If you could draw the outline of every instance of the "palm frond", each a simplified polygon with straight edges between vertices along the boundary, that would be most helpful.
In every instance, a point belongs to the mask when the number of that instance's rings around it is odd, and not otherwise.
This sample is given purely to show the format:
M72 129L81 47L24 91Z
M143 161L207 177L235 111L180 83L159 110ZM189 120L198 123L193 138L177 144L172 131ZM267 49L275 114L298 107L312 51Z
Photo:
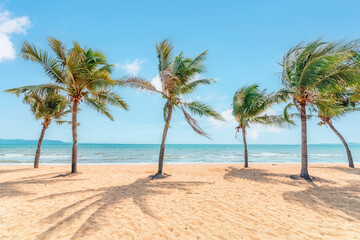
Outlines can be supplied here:
M159 62L158 68L160 72L169 68L171 65L173 61L173 57L172 53L173 47L172 43L167 39L165 39L165 40L161 42L156 44L156 50Z
M123 79L123 85L135 88L145 91L147 91L153 93L159 93L163 95L167 95L161 91L158 91L153 84L143 78L131 76L124 76Z
M95 110L100 113L105 115L106 116L112 121L114 120L113 116L111 115L109 110L106 104L106 103L103 102L98 100L99 99L89 97L85 95L84 97L84 101L87 105Z
M224 119L221 114L218 113L208 105L200 102L198 101L193 101L191 102L186 102L182 103L182 105L190 110L190 112L201 117L212 117L215 119L219 120L224 121Z
M189 69L199 65L199 64L202 65L202 63L206 60L207 56L207 50L206 50L200 54L191 61L188 66Z
M290 121L283 116L277 115L262 115L264 116L255 117L250 120L250 123L255 124L253 123L258 124L269 125L279 127L291 127L291 125L295 125L296 124L291 121Z
M70 102L63 96L56 93L46 94L40 94L36 92L25 92L23 100L24 103L30 106L30 109L34 116L36 120L41 119L45 122L49 123L53 120L61 121L61 119L71 112L70 106Z
M191 115L185 111L185 110L181 105L180 108L182 111L187 122L196 133L209 139L210 139L209 135L200 127L195 119L191 117Z
M110 91L114 86L119 84L111 79L112 65L107 63L107 59L103 53L94 49L83 47L74 40L72 49L66 50L65 45L59 40L53 37L48 37L48 43L55 57L53 57L45 50L37 48L25 41L21 49L21 56L26 59L39 63L43 66L45 72L51 79L55 83L41 85L27 86L6 90L9 92L19 95L23 93L28 94L39 94L41 97L55 95L62 91L67 94L71 101L77 100L81 102L83 100L91 107L113 119L106 105L108 104L117 106L127 110L128 107L126 103L118 94ZM37 117L40 111L41 105L36 106L34 105L33 109L37 109L36 111ZM66 111L58 112L58 116L66 115Z
M269 115L265 112L275 103L283 101L288 98L288 92L281 90L275 94L266 94L266 90L259 90L259 86L256 84L254 84L249 86L245 86L236 91L233 98L233 114L238 123L240 128L249 126L249 124L254 123L279 126L284 126L292 123L289 117L276 115Z
M184 85L180 87L179 92L179 94L189 94L193 92L198 86L203 85L208 85L212 83L216 83L217 82L213 79L202 79L198 80L192 81L191 82Z
M53 37L48 37L48 39L49 45L58 58L62 63L65 63L67 58L67 54L66 49L63 43L59 40Z
M128 105L117 93L113 92L106 91L104 92L96 92L92 93L92 97L100 102L111 105L119 107L125 110L128 110Z
M20 54L24 59L33 61L38 63L43 66L45 72L47 76L48 76L57 83L64 84L65 84L65 80L63 75L60 69L60 66L58 61L50 56L46 50L37 49L36 47L25 41L22 47L21 46Z
M24 93L36 93L40 95L49 95L53 94L58 93L59 90L65 90L64 88L55 84L44 84L40 85L32 85L9 89L3 91L6 92L14 94L17 96Z
M168 101L164 104L163 111L163 116L165 123L167 121L169 110L169 105Z

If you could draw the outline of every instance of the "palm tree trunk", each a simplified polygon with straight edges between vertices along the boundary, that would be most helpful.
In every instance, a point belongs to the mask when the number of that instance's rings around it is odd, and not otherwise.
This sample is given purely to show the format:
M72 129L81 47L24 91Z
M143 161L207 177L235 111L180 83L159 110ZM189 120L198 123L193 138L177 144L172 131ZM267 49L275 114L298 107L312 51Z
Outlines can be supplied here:
M244 168L247 168L248 166L248 152L247 148L246 135L245 127L242 127L243 142L244 146Z
M172 115L172 106L169 101L168 104L168 115L165 124L163 132L162 139L159 156L158 172L157 173L155 176L160 175L162 175L163 168L163 164L165 148L165 141L167 136L167 132L169 127Z
M41 146L44 136L46 130L48 126L47 124L43 123L43 127L41 132L40 137L38 141L38 144L35 156L34 163L34 168L38 168L39 166L40 154L41 150Z
M308 173L308 160L307 141L307 123L306 108L306 104L300 104L301 124L301 170L300 177L301 177L305 179L309 179L310 177Z
M72 164L71 173L77 173L77 114L79 101L78 100L74 100L73 102L72 115L72 136L73 140L72 153Z
M334 127L330 121L327 121L326 123L332 130L340 139L345 147L348 159L349 167L354 168L354 165L352 155L348 145L344 138Z

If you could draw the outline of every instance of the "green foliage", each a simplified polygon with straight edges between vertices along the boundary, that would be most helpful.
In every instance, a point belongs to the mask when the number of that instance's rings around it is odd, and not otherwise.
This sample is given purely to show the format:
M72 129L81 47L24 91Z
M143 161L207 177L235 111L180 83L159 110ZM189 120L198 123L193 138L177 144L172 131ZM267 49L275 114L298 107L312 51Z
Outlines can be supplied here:
M286 112L291 106L295 106L300 111L300 105L304 105L313 108L316 106L330 106L336 103L336 99L328 97L328 93L333 91L340 86L345 86L350 87L358 85L360 81L360 65L359 56L357 51L359 44L358 40L346 42L342 41L336 42L324 42L320 38L307 44L301 43L290 49L285 55L281 64L283 68L282 81L284 88L278 91L276 95L277 101L282 101L293 100L286 106Z
M324 102L320 102L315 106L317 111L317 116L321 121L317 124L321 126L333 120L340 118L351 112L357 111L360 109L356 105L359 100L360 96L358 92L354 92L353 90L343 87L339 87L328 92L323 93L322 96L323 99L332 99L328 103Z
M197 101L190 102L186 102L182 100L183 95L190 94L194 92L199 85L208 85L216 81L212 79L197 79L197 77L205 71L203 63L206 59L207 51L203 52L194 58L190 58L184 57L182 51L178 56L174 57L173 53L173 46L167 39L161 42L156 44L156 50L159 63L159 73L162 85L162 90L157 90L152 83L140 77L134 76L125 76L123 79L123 83L127 86L154 93L160 93L167 101L163 109L164 116L164 120L167 121L169 109L178 108L182 111L186 120L195 132L203 136L208 137L205 131L200 128L197 122L186 110L187 109L193 114L205 117L212 117L219 120L223 120L222 116L210 107L210 106Z
M239 124L238 130L249 127L252 124L261 124L279 126L289 126L289 122L283 116L269 115L265 113L275 102L275 97L271 94L267 95L266 90L260 91L257 83L252 85L243 87L236 91L233 98L233 115Z
M202 117L210 116L218 120L223 120L222 116L220 115L212 109L209 105L202 103L198 101L193 101L191 102L185 102L181 104L184 106L184 107L189 109L192 114Z
M301 43L290 49L285 55L281 64L283 68L282 81L284 88L279 90L276 94L276 101L281 102L286 102L290 100L284 109L284 116L286 120L293 123L294 118L300 116L300 114L289 113L294 106L301 114L300 106L304 104L311 112L305 116L309 118L315 115L321 119L320 126L332 119L340 117L349 112L357 110L355 104L359 99L359 94L354 90L360 83L360 65L358 49L360 44L358 40L346 42L342 41L334 42L325 42L320 39L305 44Z
M46 74L54 83L40 85L28 86L6 90L7 91L18 95L22 93L35 93L41 95L47 95L56 94L60 91L69 96L72 102L76 101L78 102L83 101L88 105L92 107L99 112L104 114L112 120L113 119L108 109L107 105L114 105L126 110L128 109L126 102L115 93L110 91L116 83L110 76L112 65L108 64L105 56L99 51L81 47L79 43L73 41L73 47L67 51L62 42L52 37L48 37L48 43L54 55L53 57L45 50L39 49L25 41L21 49L20 54L24 59L39 63L43 67Z
M44 95L40 95L36 93L29 93L25 95L23 99L24 103L30 105L30 109L34 115L36 120L42 119L44 124L48 125L53 120L60 124L64 123L61 119L71 112L71 107L70 103L65 97L58 94Z
M168 39L163 40L165 41L156 44L156 48L157 56L159 60L158 68L159 72L163 71L167 69L172 66L173 61L173 57L172 53L173 49L173 45L170 43Z

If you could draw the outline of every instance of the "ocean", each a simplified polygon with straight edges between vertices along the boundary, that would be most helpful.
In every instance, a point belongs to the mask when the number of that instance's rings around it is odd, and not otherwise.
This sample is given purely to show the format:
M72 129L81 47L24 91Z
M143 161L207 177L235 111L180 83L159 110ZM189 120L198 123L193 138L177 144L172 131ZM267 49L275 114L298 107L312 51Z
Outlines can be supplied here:
M142 164L157 163L158 159L159 148L159 144L78 144L78 164ZM201 144L167 144L165 152L165 163L243 163L243 145ZM300 145L248 145L249 163L300 163ZM0 145L0 165L22 165L33 164L34 155L36 150L37 145ZM309 163L347 163L346 153L343 145L339 144L324 144L320 145L309 145ZM71 164L71 144L62 144L60 145L43 145L40 160L40 164ZM360 162L360 144L350 144L350 146L355 164Z

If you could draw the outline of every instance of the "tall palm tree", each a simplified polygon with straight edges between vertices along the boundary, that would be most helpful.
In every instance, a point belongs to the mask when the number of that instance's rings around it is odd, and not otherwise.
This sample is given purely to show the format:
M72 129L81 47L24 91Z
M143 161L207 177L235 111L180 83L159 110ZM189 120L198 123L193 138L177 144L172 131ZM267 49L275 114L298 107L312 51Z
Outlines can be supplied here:
M260 124L280 126L288 125L290 123L283 116L269 115L265 112L276 102L273 94L266 95L266 90L259 90L259 86L256 84L252 85L243 87L237 90L233 98L233 115L239 124L236 128L236 132L239 132L241 130L243 138L244 150L244 167L247 168L248 166L248 154L246 136L246 129L252 125L250 124Z
M340 133L333 125L332 121L342 117L349 113L360 110L356 107L356 103L359 97L358 94L351 91L347 91L343 88L339 88L344 91L338 92L327 93L322 97L331 99L337 101L331 105L325 104L320 104L316 106L317 110L317 116L321 121L317 124L320 126L329 126L332 131L337 135L343 144L346 150L348 161L349 167L354 168L354 164L351 152L349 147L344 137Z
M71 112L70 106L70 102L63 96L57 94L47 95L42 96L36 93L31 93L29 94L25 94L23 101L27 104L30 105L30 109L34 116L36 120L42 119L42 130L39 138L36 152L34 160L34 168L38 168L39 164L41 148L42 141L44 137L46 131L52 121L56 121L56 123L61 124L67 121L61 119Z
M173 46L167 39L161 42L156 44L156 50L159 62L158 66L159 74L162 84L162 90L157 90L155 86L148 81L139 77L129 76L124 77L125 83L128 86L155 93L161 94L166 101L163 110L165 125L163 131L162 139L159 156L158 172L152 178L160 178L164 177L163 172L163 165L165 146L165 142L170 124L174 108L178 108L182 111L187 122L196 133L209 138L208 134L202 129L200 127L197 122L189 113L200 116L212 117L219 120L223 120L222 116L215 111L210 106L198 101L184 101L181 96L192 93L198 86L211 84L216 81L209 79L196 79L196 76L204 72L204 67L203 63L206 58L207 51L203 52L195 58L185 58L181 52L177 57L173 57ZM190 113L186 111L188 109Z
M359 62L357 59L357 50L359 46L359 41L341 42L324 42L320 39L304 44L301 43L290 49L285 55L281 64L283 68L282 81L284 88L278 91L277 95L278 99L284 101L291 100L289 104L285 107L285 113L290 106L295 106L300 114L301 122L301 171L300 175L302 178L309 179L308 166L307 137L307 108L316 105L323 104L330 99L322 99L322 94L330 89L339 85L349 85L358 81L359 71Z
M36 92L40 94L51 94L57 91L60 91L67 95L72 104L72 135L73 139L72 156L72 164L71 173L77 173L77 120L78 106L81 102L85 102L89 106L101 113L106 115L111 121L113 119L106 104L114 105L126 110L128 109L126 102L117 94L111 91L112 86L114 86L116 82L110 78L112 64L108 64L105 56L99 51L88 48L83 48L74 40L72 49L66 50L65 45L60 41L52 37L48 37L48 43L53 52L54 56L49 55L47 50L39 49L25 41L21 49L21 55L24 59L39 63L53 83L23 87L7 90L10 92L18 93L29 92Z

